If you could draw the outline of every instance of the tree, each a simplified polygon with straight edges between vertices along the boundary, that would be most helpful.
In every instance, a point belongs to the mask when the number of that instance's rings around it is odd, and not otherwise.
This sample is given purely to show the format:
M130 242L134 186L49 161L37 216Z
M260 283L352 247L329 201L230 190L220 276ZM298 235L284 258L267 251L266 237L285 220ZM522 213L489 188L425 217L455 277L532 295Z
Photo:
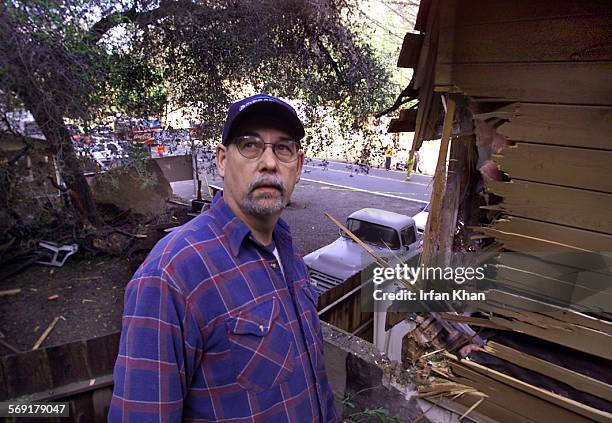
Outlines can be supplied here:
M346 129L359 127L356 118L382 107L386 99L388 75L377 61L360 28L351 27L356 21L356 3L352 0L277 0L259 1L237 0L90 0L8 0L0 8L0 89L9 103L6 107L21 106L31 112L57 158L67 187L77 200L82 217L94 224L99 223L90 191L71 143L71 139L65 123L67 118L80 120L86 127L110 110L145 116L158 113L164 105L194 106L199 110L200 130L212 139L220 133L227 106L244 88L302 100L309 124L315 126L323 111L334 113Z

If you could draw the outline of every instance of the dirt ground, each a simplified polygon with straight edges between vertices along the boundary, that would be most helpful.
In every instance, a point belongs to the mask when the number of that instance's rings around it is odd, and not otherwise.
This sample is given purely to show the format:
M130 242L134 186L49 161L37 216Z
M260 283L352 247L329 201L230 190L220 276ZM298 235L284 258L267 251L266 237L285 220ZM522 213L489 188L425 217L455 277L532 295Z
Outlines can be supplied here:
M30 349L56 316L62 316L42 346L49 346L102 335L120 330L120 321L123 304L123 294L125 286L130 277L130 267L127 259L107 256L100 257L69 259L61 269L36 265L1 283L2 289L21 288L21 292L15 296L0 298L0 330L5 336L4 340L23 351ZM2 354L11 353L6 347L2 346ZM56 299L49 298L56 295Z
M120 330L124 290L137 263L131 263L125 258L105 256L89 257L84 254L78 253L68 259L63 268L56 268L34 265L18 274L0 282L0 291L21 287L21 293L12 296L0 297L0 331L4 336L3 340L23 351L30 349L56 316L61 318L43 343L43 347L100 336ZM301 182L295 189L292 203L283 213L283 218L291 225L294 242L304 255L333 241L338 237L338 229L325 217L324 212L328 212L343 222L349 214L364 207L375 207L414 216L423 206L419 204L362 193L339 189L311 182ZM13 353L7 348L0 345L0 355Z

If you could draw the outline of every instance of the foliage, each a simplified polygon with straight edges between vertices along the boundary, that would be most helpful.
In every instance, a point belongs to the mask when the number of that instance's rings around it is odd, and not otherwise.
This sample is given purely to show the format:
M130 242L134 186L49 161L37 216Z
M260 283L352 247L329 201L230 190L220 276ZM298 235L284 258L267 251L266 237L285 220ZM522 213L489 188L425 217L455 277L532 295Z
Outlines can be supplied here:
M373 409L367 408L361 411L357 411L346 415L345 419L347 422L356 423L363 421L373 421L371 420L382 422L395 422L399 421L399 416L394 415L390 415L388 410L382 407L378 407ZM356 407L353 401L355 397L368 390L376 389L376 387L372 388L366 388L351 395L347 394L342 400L341 405L346 409L355 409Z
M152 64L147 63L147 59L136 52L131 53L119 53L112 56L108 82L110 94L109 103L112 110L132 117L143 118L163 115L168 101L168 97L165 83L163 70Z
M311 130L310 144L331 142L331 138L322 137L320 129L325 118L331 114L339 121L344 132L360 129L359 118L380 108L388 99L388 73L374 58L373 50L367 43L363 34L347 29L355 17L350 12L357 9L357 2L330 0L313 2L293 0L277 0L262 2L221 0L203 3L191 3L170 19L165 19L135 35L130 53L144 59L149 67L164 75L165 88L171 105L196 108L199 113L200 131L204 139L218 139L228 104L241 96L263 92L301 101L302 111Z
M307 141L313 150L351 132L374 139L374 135L363 130L366 115L383 107L389 100L388 72L376 59L362 24L357 24L358 0L270 0L262 2L238 0L12 0L0 4L0 89L5 126L13 130L7 117L11 110L22 107L30 111L56 157L68 189L77 192L90 221L95 217L93 201L65 123L69 118L89 129L106 116L123 113L133 117L155 116L170 109L190 107L196 110L200 133L205 140L218 140L228 104L240 97L258 92L265 92L299 102L300 109L310 130ZM331 113L340 124L340 135L324 130L326 119Z

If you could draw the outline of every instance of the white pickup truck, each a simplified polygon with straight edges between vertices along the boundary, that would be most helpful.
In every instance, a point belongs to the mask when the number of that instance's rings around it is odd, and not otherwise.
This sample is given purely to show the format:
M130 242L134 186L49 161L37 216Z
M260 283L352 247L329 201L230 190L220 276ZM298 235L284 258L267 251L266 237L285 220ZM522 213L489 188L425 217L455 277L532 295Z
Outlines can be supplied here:
M375 208L364 208L349 215L346 224L347 228L379 255L384 258L392 257L404 261L420 253L421 247L415 224L414 219L408 216ZM332 243L317 250L305 256L304 260L309 269L311 280L317 285L317 290L322 293L340 284L355 274L364 269L375 261L360 245L340 231L340 237Z

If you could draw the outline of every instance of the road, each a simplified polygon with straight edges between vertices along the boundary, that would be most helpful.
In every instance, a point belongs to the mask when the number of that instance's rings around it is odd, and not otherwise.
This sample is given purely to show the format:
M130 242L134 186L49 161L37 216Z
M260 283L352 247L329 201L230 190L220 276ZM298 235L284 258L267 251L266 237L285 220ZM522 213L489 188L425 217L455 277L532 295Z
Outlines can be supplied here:
M312 159L305 164L301 180L315 182L350 190L357 190L385 197L403 199L424 204L429 202L431 196L432 178L425 175L412 175L410 182L404 180L407 172L372 168L366 174L359 170L358 166L337 162L330 162L325 167L320 160Z
M368 174L358 171L356 166L338 162L329 162L328 166L323 166L320 160L312 159L304 166L301 181L318 184L320 190L333 191L342 191L367 193L382 197L404 200L420 204L426 204L431 198L432 178L425 175L413 174L410 181L405 181L406 172L400 171L371 168ZM175 194L186 199L193 199L193 185L192 181L172 183ZM205 174L207 182L222 186L222 182L218 177L214 177L210 174ZM205 189L204 177L203 184Z

